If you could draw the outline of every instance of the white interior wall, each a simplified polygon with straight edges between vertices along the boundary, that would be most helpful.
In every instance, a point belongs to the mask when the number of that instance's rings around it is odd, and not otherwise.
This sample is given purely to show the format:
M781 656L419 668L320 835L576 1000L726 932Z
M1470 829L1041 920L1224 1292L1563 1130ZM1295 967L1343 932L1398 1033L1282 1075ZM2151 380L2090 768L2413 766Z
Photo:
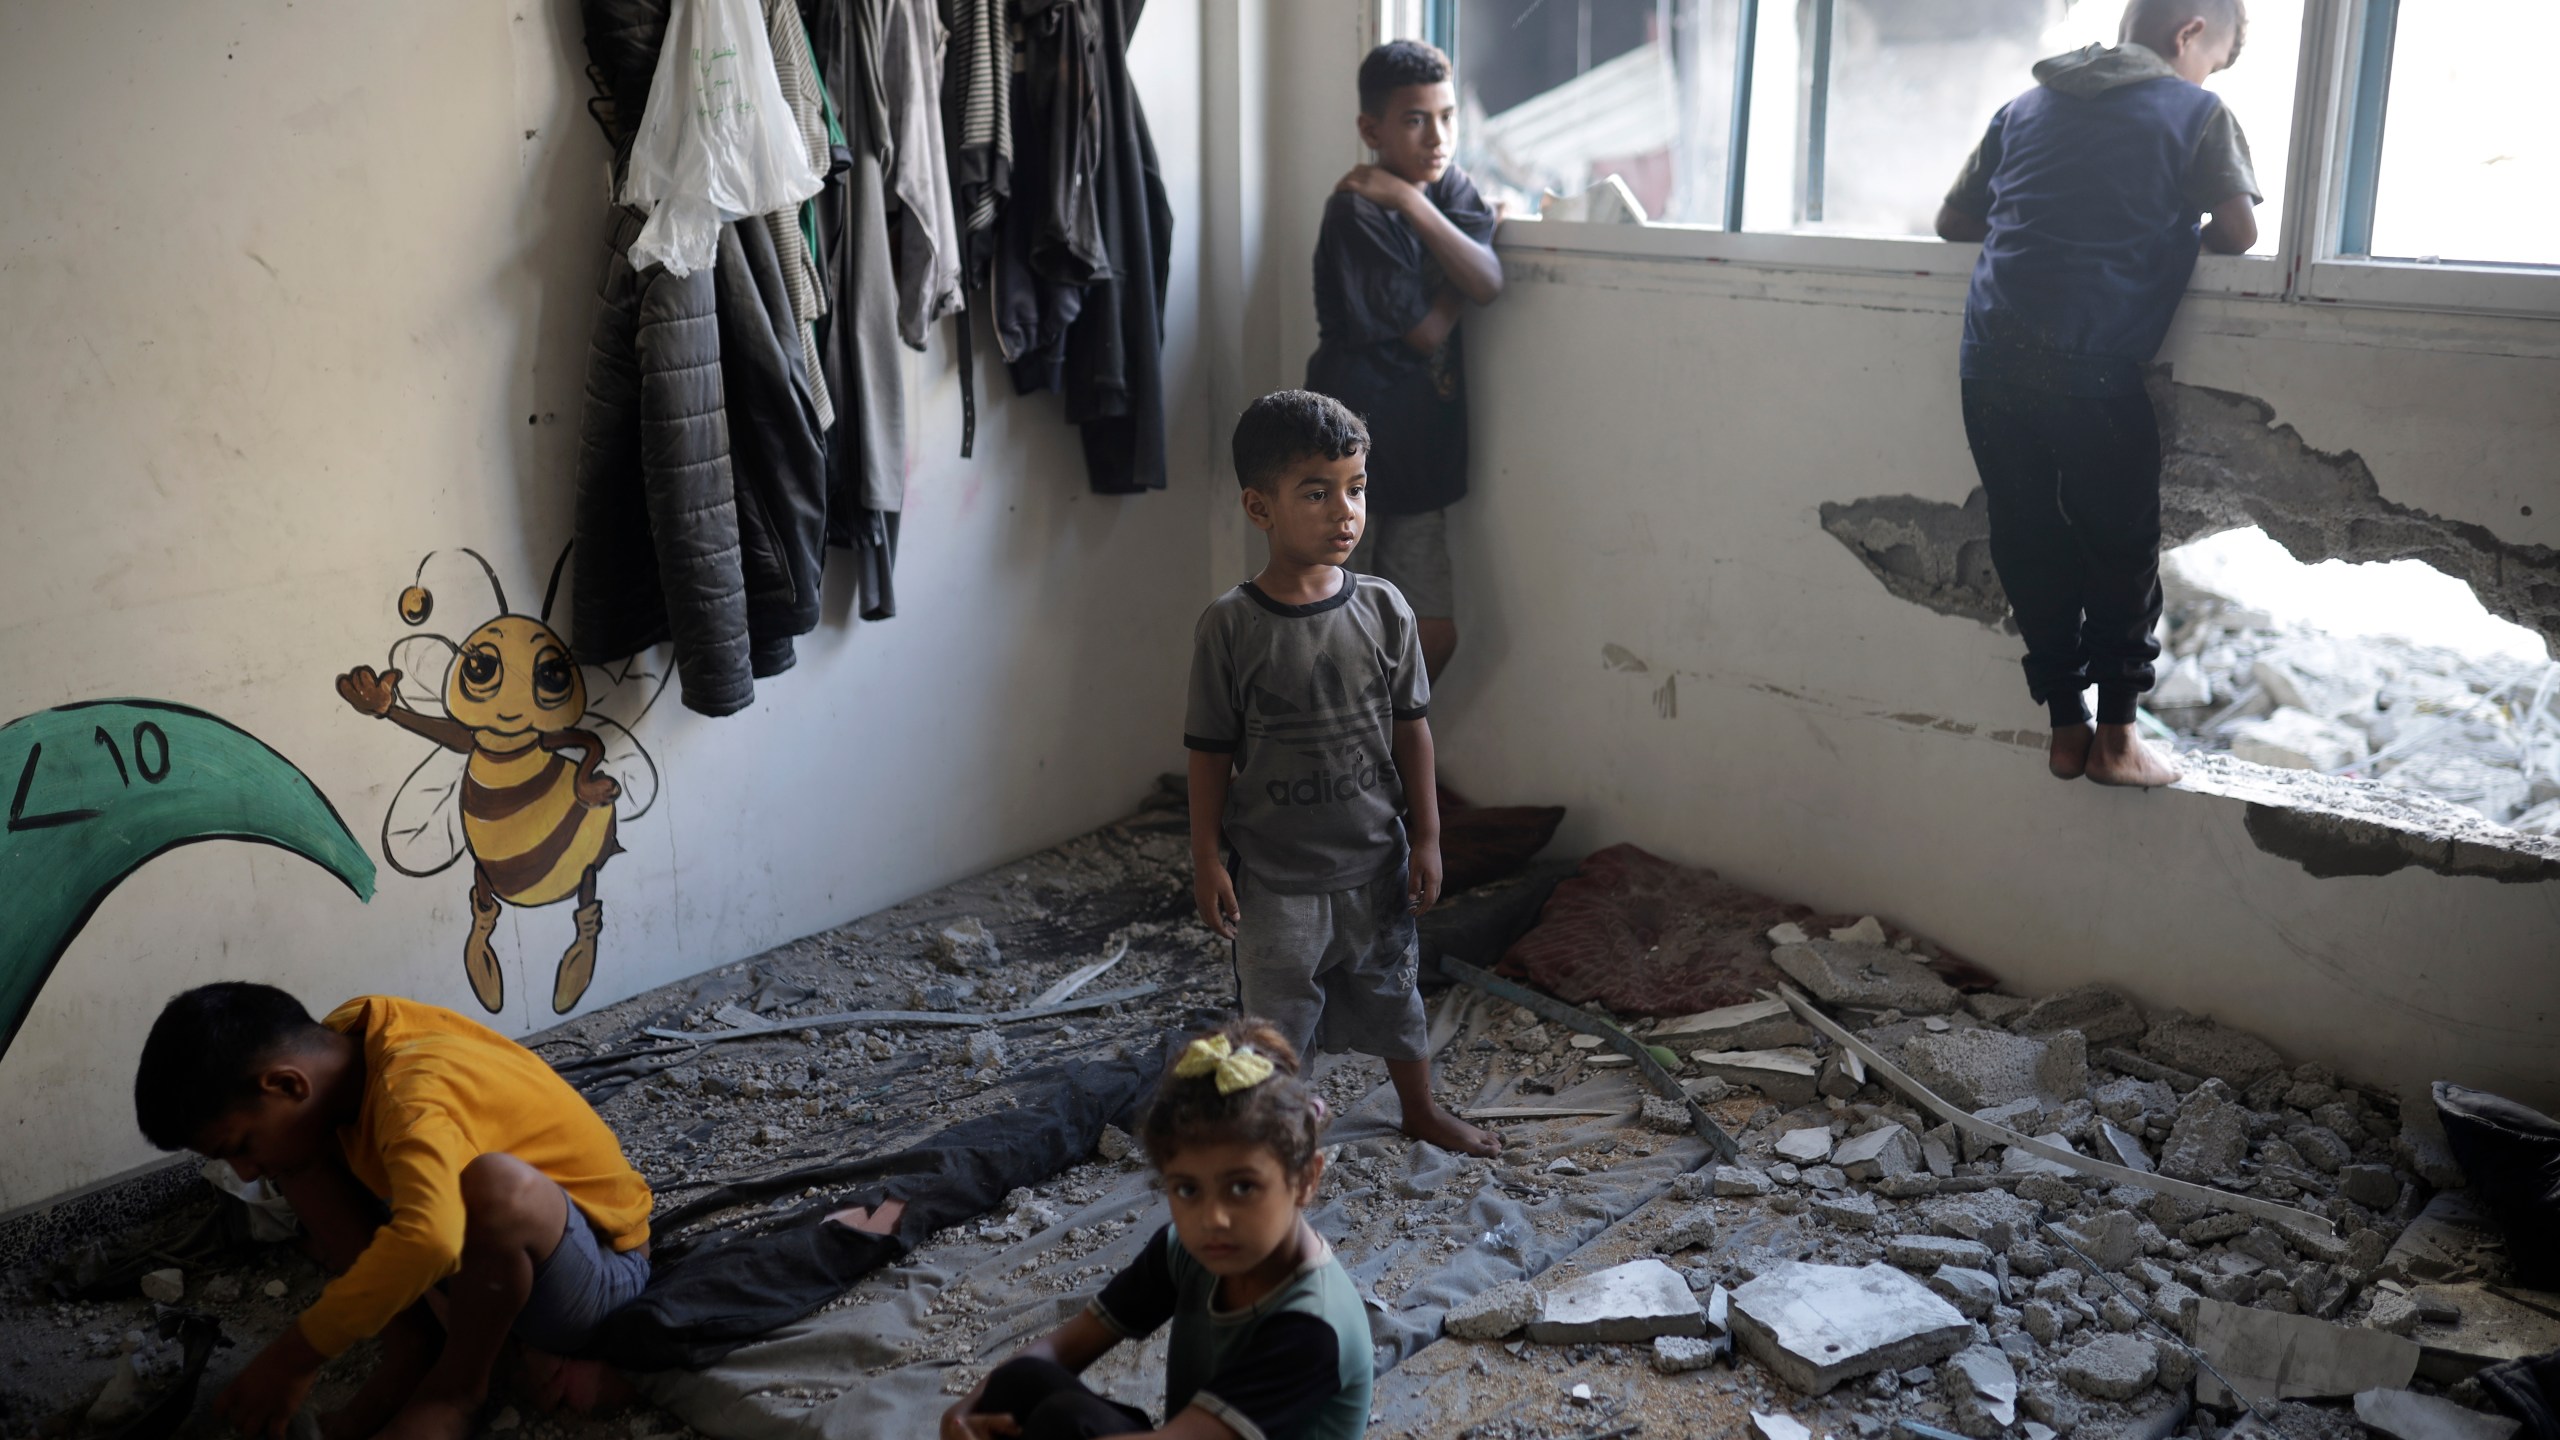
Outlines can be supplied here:
M1964 267L1939 277L1830 275L1696 261L1639 261L1556 254L1525 224L1505 230L1506 297L1467 321L1474 488L1453 516L1462 646L1433 709L1443 773L1472 797L1571 806L1558 854L1626 840L1793 900L1878 914L1941 941L2032 993L2097 979L2263 1033L2289 1054L2399 1088L2447 1076L2548 1106L2559 1104L2560 884L2503 884L2409 869L2378 878L2320 880L2255 846L2236 801L2187 792L2127 793L2051 781L2037 752L1990 737L2042 725L2019 676L2015 639L1896 600L1817 521L1821 502L1901 493L1960 503L1977 481L1962 437L1954 362ZM2560 544L2560 323L2438 317L2191 296L2165 355L2182 381L2261 396L2315 448L2361 453L2391 500L2487 526L2510 542ZM1294 138L1325 133L1378 26L1414 34L1414 15L1396 0L1294 0L1268 48L1303 69L1271 91L1267 172L1262 272L1285 306L1282 384L1296 384L1313 337L1307 259L1338 158ZM1223 519L1212 533L1213 577L1261 553ZM1642 674L1607 666L1611 644L1644 660Z
M469 545L490 557L520 608L530 608L569 530L575 436L604 238L604 145L587 117L576 4L194 1L149 12L40 4L0 10L0 164L14 184L1 224L0 485L15 512L0 538L0 720L84 698L143 695L211 709L283 751L329 796L376 862L382 812L424 744L345 708L331 680L405 634L393 604L425 551ZM666 696L638 731L665 777L660 807L629 826L601 881L606 930L590 1007L833 924L1108 820L1180 759L1171 739L1204 570L1201 457L1209 450L1199 293L1203 0L1152 0L1131 53L1178 219L1166 356L1177 472L1168 494L1095 498L1054 397L1014 398L999 366L982 370L977 459L958 459L960 406L947 329L908 361L913 465L894 621L849 620L843 567L830 574L827 620L745 714L708 721ZM168 994L216 978L264 978L321 1007L360 991L394 991L474 1011L459 959L469 915L463 871L418 881L383 868L370 906L314 867L267 846L207 843L153 860L113 893L70 949L0 1068L0 1211L152 1159L130 1120L131 1057ZM568 906L509 913L496 938L513 961L502 1027L518 1034L550 1023L549 976L571 933ZM486 601L445 592L439 619Z
M1977 482L1962 436L1954 362L1961 280L1861 279L1541 253L1527 226L1507 238L1510 292L1469 326L1475 485L1454 526L1465 645L1433 712L1449 774L1471 795L1574 806L1562 847L1630 841L1777 895L1834 910L1869 911L1940 940L2030 994L2097 979L2264 1034L2289 1054L2386 1086L2450 1077L2547 1105L2560 1099L2560 1062L2548 1042L2560 997L2560 884L2505 884L2408 869L2380 878L2318 879L2253 844L2236 801L2180 791L2142 793L2054 783L2043 772L2040 711L2023 693L2015 638L1894 599L1817 521L1819 504L1893 493L1959 503ZM2182 381L2261 396L2314 447L2364 455L2390 499L2489 526L2513 542L2560 544L2560 518L2532 498L2560 493L2560 326L2375 316L2191 296L2165 356ZM1610 644L1643 660L1642 674L1604 663ZM2036 731L2025 749L1993 732Z

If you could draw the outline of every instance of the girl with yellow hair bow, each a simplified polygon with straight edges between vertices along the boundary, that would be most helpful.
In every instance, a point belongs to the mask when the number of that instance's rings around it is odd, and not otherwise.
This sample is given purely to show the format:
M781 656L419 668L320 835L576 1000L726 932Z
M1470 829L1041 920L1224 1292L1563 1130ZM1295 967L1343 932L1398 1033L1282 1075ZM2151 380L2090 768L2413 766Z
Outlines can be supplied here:
M1172 1218L1083 1311L999 1367L942 1417L941 1440L1079 1440L1110 1436L1159 1436L1193 1440L1357 1440L1365 1431L1374 1376L1367 1318L1354 1283L1304 1216L1322 1179L1325 1106L1299 1078L1297 1053L1272 1025L1246 1018L1192 1039L1178 1052L1138 1128ZM1092 1392L1078 1376L1116 1343L1143 1338L1169 1321L1172 1327L1166 1375L1165 1423Z

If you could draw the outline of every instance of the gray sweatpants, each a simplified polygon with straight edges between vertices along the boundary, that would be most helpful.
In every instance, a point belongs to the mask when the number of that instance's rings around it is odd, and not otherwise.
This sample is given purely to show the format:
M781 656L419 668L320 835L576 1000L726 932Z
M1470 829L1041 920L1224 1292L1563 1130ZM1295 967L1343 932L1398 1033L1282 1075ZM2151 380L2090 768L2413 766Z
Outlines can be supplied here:
M1239 921L1235 952L1241 1010L1245 1015L1270 1021L1307 1057L1318 1041L1326 1052L1354 1051L1396 1061L1428 1058L1428 1023L1418 990L1418 939L1415 921L1407 906L1404 869L1399 865L1365 887L1332 893L1280 894L1263 887L1248 869L1237 878Z

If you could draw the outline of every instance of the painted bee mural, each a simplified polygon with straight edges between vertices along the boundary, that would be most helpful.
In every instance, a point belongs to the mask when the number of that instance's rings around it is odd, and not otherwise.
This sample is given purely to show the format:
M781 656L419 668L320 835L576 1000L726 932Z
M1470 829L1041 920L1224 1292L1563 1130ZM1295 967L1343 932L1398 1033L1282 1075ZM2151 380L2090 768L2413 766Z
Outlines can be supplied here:
M412 627L427 622L438 600L424 582L439 553L468 558L487 581L498 613L458 642L434 633L404 637L392 646L382 671L361 665L336 678L337 692L357 712L389 721L439 747L409 774L386 811L381 843L384 860L403 875L440 874L468 854L472 861L471 926L462 957L475 998L492 1014L504 1008L504 970L492 940L503 906L544 907L575 897L575 936L558 963L551 1000L554 1013L567 1014L593 981L603 920L597 873L620 848L616 827L647 813L659 788L656 766L631 732L666 684L666 672L636 657L610 667L581 667L547 621L567 554L553 568L540 619L512 612L493 568L474 551L430 553L399 600L399 614Z

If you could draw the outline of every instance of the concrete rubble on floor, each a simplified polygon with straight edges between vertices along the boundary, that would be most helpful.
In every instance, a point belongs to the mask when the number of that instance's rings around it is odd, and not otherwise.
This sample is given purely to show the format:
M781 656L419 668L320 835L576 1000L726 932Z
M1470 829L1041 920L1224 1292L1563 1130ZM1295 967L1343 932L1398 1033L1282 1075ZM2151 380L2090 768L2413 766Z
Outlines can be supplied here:
M1918 1281L1892 1266L1875 1262L1855 1268L1784 1261L1734 1292L1732 1313L1739 1346L1796 1388L1819 1396L1843 1381L1883 1370L1934 1364L1962 1348L1972 1334L1972 1323Z
M2409 1340L2377 1331L2349 1328L2308 1317L2207 1299L2198 1301L2193 1318L2193 1340L2200 1355L2222 1379L2217 1382L2210 1373L2198 1381L2198 1397L2209 1404L2231 1404L2225 1381L2249 1401L2286 1398L2351 1396L2363 1390L2405 1387L2416 1374L2420 1348Z
M2401 1389L2376 1389L2358 1392L2354 1398L2355 1417L2375 1433L2393 1440L2510 1440L2522 1426L2515 1418L2484 1413L2438 1397Z
M1550 1344L1646 1341L1659 1336L1701 1337L1705 1332L1704 1310L1682 1276L1660 1261L1647 1258L1582 1277L1547 1293L1538 1316L1527 1323L1530 1340Z

